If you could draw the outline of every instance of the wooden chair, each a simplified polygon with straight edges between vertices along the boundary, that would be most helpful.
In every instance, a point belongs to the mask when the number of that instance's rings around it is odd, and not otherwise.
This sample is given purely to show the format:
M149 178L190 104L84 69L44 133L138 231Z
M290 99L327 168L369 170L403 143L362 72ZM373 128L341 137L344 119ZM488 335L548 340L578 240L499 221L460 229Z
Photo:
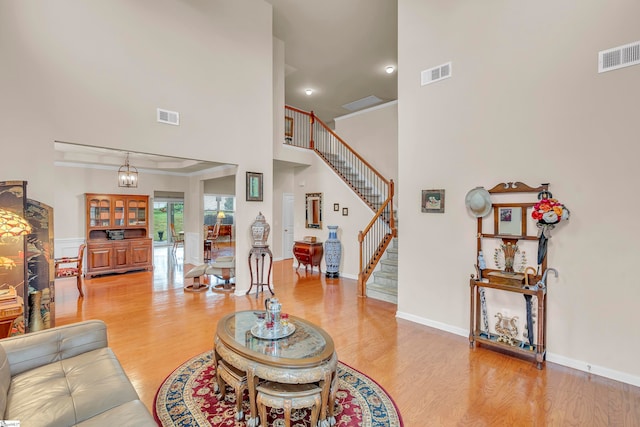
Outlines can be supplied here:
M225 399L226 391L226 385L230 386L234 389L236 401L236 420L241 420L245 417L242 410L243 394L244 390L247 390L247 375L243 372L221 360L220 359L216 371L216 378L218 386L219 395L221 400Z
M220 223L216 223L215 225L207 227L207 236L206 240L211 242L213 247L217 247L217 242L220 236Z
M83 254L87 244L81 244L79 248L78 254L76 258L66 257L55 259L54 258L55 278L76 277L78 290L81 297L84 296L82 288L83 262Z
M173 223L170 223L170 228L172 236L173 244L173 251L175 252L180 245L184 245L184 235L179 233L176 233L175 228Z

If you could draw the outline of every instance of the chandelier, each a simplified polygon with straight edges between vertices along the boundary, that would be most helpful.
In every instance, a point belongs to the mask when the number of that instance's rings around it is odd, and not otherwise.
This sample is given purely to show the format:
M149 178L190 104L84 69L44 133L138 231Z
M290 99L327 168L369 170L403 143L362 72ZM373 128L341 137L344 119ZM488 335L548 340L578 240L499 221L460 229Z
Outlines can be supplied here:
M129 152L126 156L125 164L121 166L118 170L118 186L120 187L137 188L138 184L138 173L137 169L129 164Z

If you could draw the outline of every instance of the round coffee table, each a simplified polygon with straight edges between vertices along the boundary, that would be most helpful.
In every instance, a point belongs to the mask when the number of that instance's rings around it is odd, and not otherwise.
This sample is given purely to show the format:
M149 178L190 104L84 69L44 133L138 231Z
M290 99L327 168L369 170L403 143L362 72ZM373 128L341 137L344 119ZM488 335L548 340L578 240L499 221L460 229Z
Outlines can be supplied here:
M256 401L256 387L260 379L282 383L299 384L318 383L322 391L322 405L318 425L328 426L333 420L333 398L329 398L332 384L337 380L336 373L338 361L332 338L321 328L301 318L291 316L289 321L295 325L296 329L292 335L276 340L256 338L251 332L251 328L256 324L257 315L264 315L264 311L249 310L233 313L222 318L218 323L214 343L214 360L216 367L220 359L246 373L249 392L251 414L247 422L248 427L257 427L259 423Z

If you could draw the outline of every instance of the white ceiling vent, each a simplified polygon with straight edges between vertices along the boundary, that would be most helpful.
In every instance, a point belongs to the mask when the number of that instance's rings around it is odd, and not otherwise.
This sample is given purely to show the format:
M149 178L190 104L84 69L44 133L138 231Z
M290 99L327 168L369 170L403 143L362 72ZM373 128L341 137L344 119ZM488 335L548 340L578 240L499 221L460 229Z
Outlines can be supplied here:
M452 62L450 62L425 70L421 71L421 84L422 86L451 77L452 69Z
M640 64L640 41L606 50L598 52L598 72L600 73L609 71L633 65Z
M179 125L179 113L177 112L162 109L158 108L157 111L157 121L162 123L174 125Z

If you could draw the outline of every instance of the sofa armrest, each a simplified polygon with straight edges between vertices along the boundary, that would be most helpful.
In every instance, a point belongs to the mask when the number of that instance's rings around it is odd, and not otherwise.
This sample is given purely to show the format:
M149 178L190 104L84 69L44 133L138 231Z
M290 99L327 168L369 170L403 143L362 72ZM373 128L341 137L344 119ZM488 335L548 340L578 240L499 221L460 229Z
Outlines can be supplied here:
M89 320L17 336L7 338L0 340L0 344L6 352L12 376L28 370L97 349L107 347L108 343L107 338L106 324L100 320Z

